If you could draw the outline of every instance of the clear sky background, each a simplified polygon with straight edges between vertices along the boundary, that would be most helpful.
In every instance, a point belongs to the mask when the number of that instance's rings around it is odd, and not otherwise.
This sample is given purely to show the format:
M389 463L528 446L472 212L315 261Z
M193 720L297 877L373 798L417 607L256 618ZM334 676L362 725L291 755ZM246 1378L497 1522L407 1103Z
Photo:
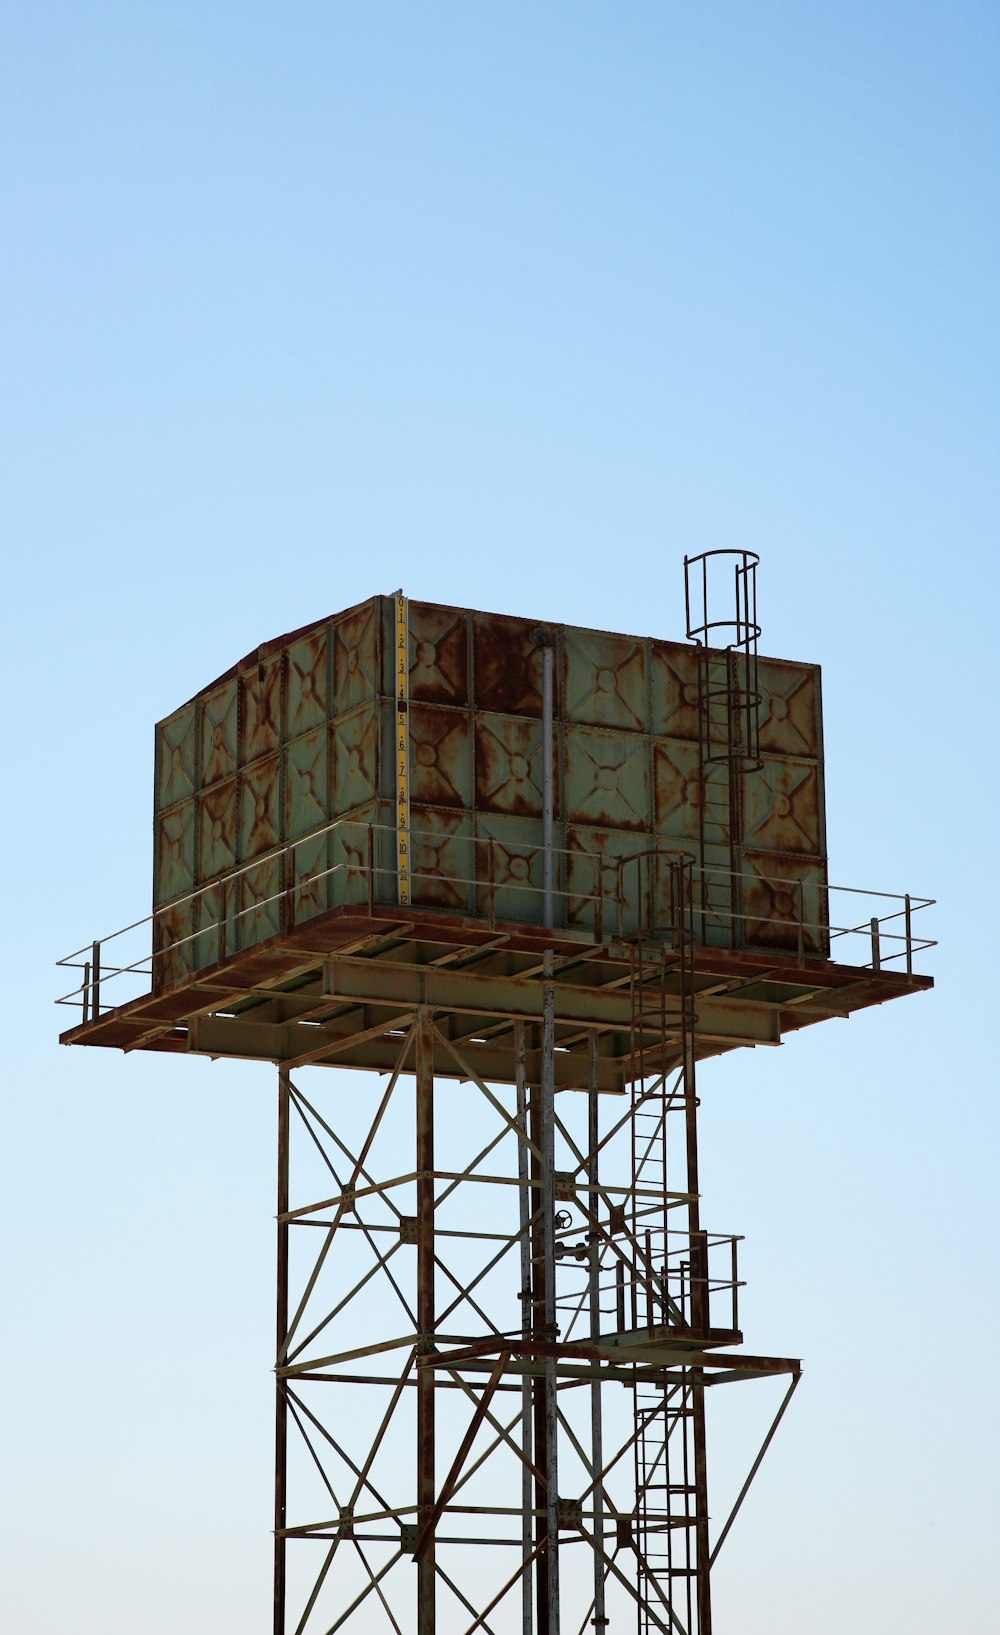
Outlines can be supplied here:
M705 1071L705 1219L746 1236L744 1326L752 1350L803 1356L806 1377L717 1571L718 1635L825 1635L994 1629L997 1468L996 1052L998 249L1000 13L987 3L401 0L12 3L0 24L2 517L8 668L4 994L7 1006L0 1624L18 1635L249 1635L269 1629L274 1121L273 1069L59 1049L56 956L145 912L150 895L152 724L260 642L380 591L672 638L683 636L682 554L725 544L759 550L763 651L823 664L832 880L936 896L935 991Z

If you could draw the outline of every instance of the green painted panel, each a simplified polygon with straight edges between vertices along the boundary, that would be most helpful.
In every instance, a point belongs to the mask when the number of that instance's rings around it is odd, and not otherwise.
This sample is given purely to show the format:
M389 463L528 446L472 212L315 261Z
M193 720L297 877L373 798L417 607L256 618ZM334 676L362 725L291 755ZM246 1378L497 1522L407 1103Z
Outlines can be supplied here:
M679 738L697 740L699 735L697 660L694 647L676 643L652 642L651 650L652 729L654 733L674 739Z
M237 779L231 778L202 793L198 803L199 868L199 883L208 883L220 874L234 868L237 858Z
M530 717L481 713L475 716L475 798L478 811L541 818L543 804L543 750L541 721Z
M289 739L294 739L326 722L330 714L329 663L331 626L323 624L308 632L289 645L287 659L286 730Z
M247 861L281 844L281 757L274 753L244 769L240 779L240 816L238 846L240 861Z
M341 815L373 800L377 793L376 782L378 759L378 713L375 704L369 704L337 720L331 728L333 763L333 815Z
M671 840L695 843L700 839L702 788L698 744L689 740L660 738L654 742L654 809L657 834Z
M469 698L468 675L468 616L466 611L411 601L408 605L409 635L409 695L411 701L460 706L467 704Z
M562 651L563 691L562 712L567 720L639 732L647 731L646 664L645 644L641 639L624 637L566 627L563 634Z
M471 813L411 804L411 898L414 904L448 910L460 914L475 913L476 844L473 838Z
M636 734L616 733L583 726L566 726L564 738L565 815L569 821L594 827L651 830L650 766L651 752L650 739Z
M789 756L768 756L760 770L746 777L744 835L746 847L754 850L819 854L822 850L819 772L817 763Z
M378 663L377 612L379 598L364 603L334 621L334 714L341 716L362 704L374 700L378 693Z
M479 912L486 917L492 900L495 919L541 925L543 918L543 870L542 827L540 821L491 814L477 817L477 867ZM556 924L565 924L565 859L559 854L564 843L561 825L557 825L555 838L554 887L556 894L554 917Z
M203 786L207 786L233 773L237 766L238 740L238 692L236 678L230 679L204 696L201 714L201 769Z
M193 891L195 881L195 802L189 800L157 816L154 828L154 907Z
M280 897L283 881L281 858L270 858L241 871L239 876L238 907L236 919L236 935L239 948L245 949L276 933L282 928L283 906Z
M278 749L282 733L282 660L280 654L264 662L259 663L240 677L242 739L239 762L244 766Z
M284 787L285 809L285 833L288 838L296 838L323 826L330 821L328 782L328 734L324 726L293 741L285 751Z
M814 757L821 753L820 728L819 668L763 657L758 664L758 681L762 699L760 735L761 748L769 754Z
M156 730L156 810L162 810L193 794L197 786L197 714L195 702L193 701L160 724Z
M428 806L469 808L472 804L473 775L470 718L467 711L415 704L408 711L410 751L410 802Z

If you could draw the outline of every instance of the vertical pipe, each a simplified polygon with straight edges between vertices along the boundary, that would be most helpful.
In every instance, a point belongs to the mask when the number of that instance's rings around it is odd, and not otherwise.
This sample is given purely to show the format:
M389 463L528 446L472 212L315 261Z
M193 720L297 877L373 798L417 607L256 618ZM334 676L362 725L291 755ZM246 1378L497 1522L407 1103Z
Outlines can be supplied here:
M543 1320L547 1340L553 1345L557 1338L555 1269L554 1124L554 1035L555 1013L552 950L546 950L543 955L545 980L543 987L543 1050L541 1100L542 1204L542 1245L544 1269ZM546 1433L547 1613L546 1635L559 1635L558 1504L557 1448L558 1444L556 1358L550 1353L545 1358L544 1388Z
M554 650L551 644L551 636L546 632L546 644L542 648L543 670L542 704L543 711L543 924L547 929L553 926L553 854L554 818Z
M599 1108L597 1035L592 1031L589 1037L588 1126L588 1153L587 1174L590 1187L588 1210L595 1215L598 1207L599 1159ZM604 1550L603 1535L604 1529L603 1438L601 1384L596 1378L591 1385L591 1453L594 1479L593 1496L594 1517L593 1532L600 1549ZM590 1329L592 1342L598 1341L601 1325L600 1300L600 1247L597 1233L592 1231L590 1243ZM605 1604L605 1572L601 1557L594 1551L594 1609L593 1626L599 1635L608 1623Z
M870 921L870 927L872 958L872 967L875 971L880 969L880 947L879 922L877 917L872 917Z
M540 1120L543 1287L543 1327L550 1346L557 1339L555 1274L554 1191L554 1066L555 1034L554 953L549 947L543 951L543 1022ZM557 1420L557 1380L555 1356L547 1354L544 1366L544 1404L546 1503L546 1635L558 1635L559 1627ZM551 632L540 632L543 666L543 925L547 930L553 927L554 741L554 653Z
M434 1143L432 1046L426 1021L422 1016L416 1030L416 1109L418 1358L424 1358L434 1347L435 1308L434 1285ZM416 1478L419 1532L429 1526L435 1506L435 1370L417 1367L417 1467ZM432 1532L417 1563L417 1635L435 1635L435 1540Z
M91 964L88 960L84 965L84 977L81 991L82 999L82 1020L85 1024L89 1018L89 1010L91 975Z
M516 1110L518 1129L518 1156L520 1252L520 1295L522 1319L522 1334L527 1338L531 1328L531 1253L530 1230L531 1203L528 1184L529 1172L529 1150L526 1144L528 1129L524 1022L518 1021L514 1023ZM532 1609L533 1588L531 1563L532 1543L533 1482L530 1467L532 1455L532 1386L530 1374L524 1373L521 1383L521 1443L522 1461L521 1484L522 1522L522 1635L532 1635L533 1624Z
M287 1338L288 1321L289 1229L287 1218L289 1206L289 1147L290 1075L287 1069L278 1067L278 1124L276 1302L276 1358L282 1358ZM285 1625L286 1510L287 1492L287 1397L283 1374L276 1372L275 1426L274 1582L273 1635L284 1635Z
M913 973L912 952L912 911L910 894L906 894L904 899L905 907L906 968L907 977L911 978Z
M100 982L101 968L100 964L101 946L100 941L94 941L92 949L91 1015L92 1020L98 1020L100 1016Z
M535 1530L537 1553L534 1566L537 1635L546 1635L548 1615L548 1534L547 1478L548 1464L548 1423L546 1415L546 1382L543 1374L534 1374L532 1381L534 1462L537 1473L534 1492ZM531 1181L531 1255L532 1277L531 1326L533 1336L544 1339L544 1324L546 1265L544 1249L542 1162L539 1156L542 1145L542 1099L540 1087L532 1085L529 1091L529 1120L533 1147L529 1154Z

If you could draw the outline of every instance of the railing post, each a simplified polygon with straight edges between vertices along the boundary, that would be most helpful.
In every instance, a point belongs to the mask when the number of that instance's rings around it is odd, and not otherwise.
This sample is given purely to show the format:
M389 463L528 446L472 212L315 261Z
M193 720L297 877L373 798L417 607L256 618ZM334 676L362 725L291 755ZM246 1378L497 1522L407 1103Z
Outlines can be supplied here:
M738 1311L738 1268L737 1239L735 1235L731 1240L731 1269L732 1291L732 1330L737 1333L739 1328Z
M374 864L374 832L373 827L370 822L367 826L367 902L369 918L374 916L374 875L375 871Z
M879 922L877 917L872 917L870 922L872 957L872 967L875 971L880 969L880 953Z
M804 886L801 879L798 883L797 895L798 903L797 927L798 959L799 966L804 963Z
M491 930L495 929L495 840L489 836L488 843L488 922Z
M82 987L82 1020L85 1024L89 1019L90 983L91 979L91 965L88 960L84 965L84 975Z
M912 923L911 916L912 912L910 895L906 893L904 901L906 948L906 973L908 978L912 978L913 973L912 950Z
M91 1020L98 1020L100 1016L100 958L101 944L99 940L94 940L92 947L92 972L91 995Z

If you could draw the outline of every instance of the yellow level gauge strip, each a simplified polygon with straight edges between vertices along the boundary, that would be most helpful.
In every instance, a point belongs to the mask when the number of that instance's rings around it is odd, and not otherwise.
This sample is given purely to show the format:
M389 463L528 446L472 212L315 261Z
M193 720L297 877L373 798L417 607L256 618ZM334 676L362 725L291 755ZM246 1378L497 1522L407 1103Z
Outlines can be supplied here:
M396 614L396 808L398 901L400 905L410 904L409 743L408 708L409 699L408 692L409 665L408 660L408 603L401 591L395 596Z

